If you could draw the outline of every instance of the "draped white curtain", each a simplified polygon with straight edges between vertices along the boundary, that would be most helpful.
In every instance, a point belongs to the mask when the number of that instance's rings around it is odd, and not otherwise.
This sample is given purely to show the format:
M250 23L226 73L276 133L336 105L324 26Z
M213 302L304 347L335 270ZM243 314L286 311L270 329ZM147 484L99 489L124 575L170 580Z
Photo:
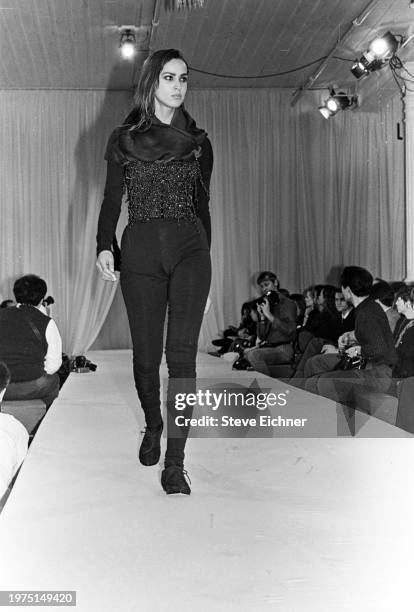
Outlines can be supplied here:
M12 296L12 284L16 277L28 273L34 273L44 277L48 284L48 293L56 299L53 313L62 335L64 349L71 354L81 353L93 342L104 321L116 286L100 280L95 269L96 227L105 176L104 150L109 133L125 114L130 102L130 95L125 92L77 91L0 91L0 163L1 265L0 288L2 299Z
M317 110L320 95L310 91L295 108L290 106L291 93L285 90L261 90L193 91L188 106L201 125L205 125L212 138L216 162L212 185L213 243L214 274L212 295L219 328L237 322L239 306L256 292L255 279L259 270L270 269L277 273L283 286L292 292L301 291L307 284L338 280L338 270L344 265L361 265L385 279L401 279L404 273L403 143L396 138L396 121L401 119L398 100L390 102L377 113L342 112L327 122Z
M375 275L390 280L401 279L405 274L403 173L403 143L396 138L396 122L402 118L398 98L380 106L377 112L346 111L326 122L318 112L319 95L309 91L293 109L290 105L290 91L270 89L190 91L186 106L201 127L206 127L213 144L215 160L211 189L213 281L211 294L213 306L204 319L199 348L206 349L218 330L238 320L240 304L256 294L255 278L261 269L274 269L283 286L294 292L314 282L337 282L340 267L347 264L363 265ZM114 286L99 281L94 268L96 223L105 179L104 149L107 136L128 110L130 95L125 92L0 92L0 116L1 298L9 297L15 276L32 271L45 277L56 300L54 315L62 331L67 352L81 352L93 344L113 298ZM122 299L118 294L93 347L116 348L131 346Z

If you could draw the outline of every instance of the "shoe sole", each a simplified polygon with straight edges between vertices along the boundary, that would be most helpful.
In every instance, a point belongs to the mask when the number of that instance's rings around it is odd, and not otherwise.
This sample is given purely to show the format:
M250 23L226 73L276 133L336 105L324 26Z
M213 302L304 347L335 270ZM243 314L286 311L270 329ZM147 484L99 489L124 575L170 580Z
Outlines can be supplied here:
M175 494L190 495L191 493L191 491L184 491L180 489L178 490L167 490L163 485L163 488L167 495L177 495Z

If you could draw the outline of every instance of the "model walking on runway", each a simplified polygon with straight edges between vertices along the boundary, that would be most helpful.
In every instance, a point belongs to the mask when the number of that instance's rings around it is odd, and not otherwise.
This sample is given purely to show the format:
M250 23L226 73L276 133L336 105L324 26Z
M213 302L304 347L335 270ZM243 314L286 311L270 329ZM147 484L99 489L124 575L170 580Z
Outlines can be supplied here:
M104 280L115 280L112 246L124 191L127 195L129 220L122 237L120 282L127 310L133 345L133 369L136 388L145 416L146 428L139 452L140 463L147 466L156 464L160 457L160 441L163 425L161 411L159 370L163 351L164 321L168 304L168 324L165 350L169 376L167 409L169 414L167 447L161 482L166 493L190 493L183 461L188 428L174 425L174 397L177 392L189 392L195 388L197 342L211 279L210 240L209 187L213 161L212 148L206 132L198 127L183 105L187 89L188 65L179 51L170 49L155 52L144 62L134 101L134 108L121 126L116 128L110 138L105 157L108 163L105 190L98 223L97 246L97 266ZM191 407L187 406L182 415L191 417Z

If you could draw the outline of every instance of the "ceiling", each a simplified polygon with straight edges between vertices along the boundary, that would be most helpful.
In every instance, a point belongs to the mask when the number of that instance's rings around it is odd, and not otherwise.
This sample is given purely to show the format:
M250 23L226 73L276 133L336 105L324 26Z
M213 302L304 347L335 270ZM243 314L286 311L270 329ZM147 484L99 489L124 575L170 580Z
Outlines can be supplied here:
M192 68L191 75L191 88L267 87L300 88L325 88L332 85L363 93L364 99L384 93L397 91L389 68L374 73L364 80L358 82L349 71L351 62L364 52L372 38L388 30L406 36L414 34L414 9L407 0L205 0L203 8L172 10L175 0L0 0L0 89L131 89L137 81L141 64L150 50L173 47L181 50ZM119 59L119 28L123 25L137 25L138 55L134 63ZM414 38L398 54L405 61L414 59ZM195 69L229 76L225 78L199 73ZM323 58L330 54L331 58L322 66ZM268 75L287 71L285 75L273 76ZM290 70L309 64L300 70ZM323 69L315 80L321 65Z

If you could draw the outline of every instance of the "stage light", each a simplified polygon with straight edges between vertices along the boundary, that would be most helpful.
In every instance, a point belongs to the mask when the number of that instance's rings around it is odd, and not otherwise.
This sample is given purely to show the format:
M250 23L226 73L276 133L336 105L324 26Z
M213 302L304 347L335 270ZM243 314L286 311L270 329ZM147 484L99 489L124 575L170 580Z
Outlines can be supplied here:
M394 35L388 31L382 37L378 37L371 42L367 51L363 54L359 60L355 61L351 69L352 74L358 79L367 76L369 73L380 69L386 65L387 61L393 57L398 49L399 43Z
M388 31L384 36L374 39L369 46L369 50L376 60L386 60L390 58L394 55L397 50L399 45L397 39L392 33Z
M325 119L329 119L332 115L332 113L326 106L322 106L318 108L320 112Z
M329 98L325 101L324 105L320 106L318 110L326 120L335 115L340 111L356 105L357 103L357 96L350 97L344 92L339 92L338 94L331 88Z
M122 57L125 59L132 59L136 54L136 40L135 33L133 29L124 27L125 28L121 28L120 48Z

